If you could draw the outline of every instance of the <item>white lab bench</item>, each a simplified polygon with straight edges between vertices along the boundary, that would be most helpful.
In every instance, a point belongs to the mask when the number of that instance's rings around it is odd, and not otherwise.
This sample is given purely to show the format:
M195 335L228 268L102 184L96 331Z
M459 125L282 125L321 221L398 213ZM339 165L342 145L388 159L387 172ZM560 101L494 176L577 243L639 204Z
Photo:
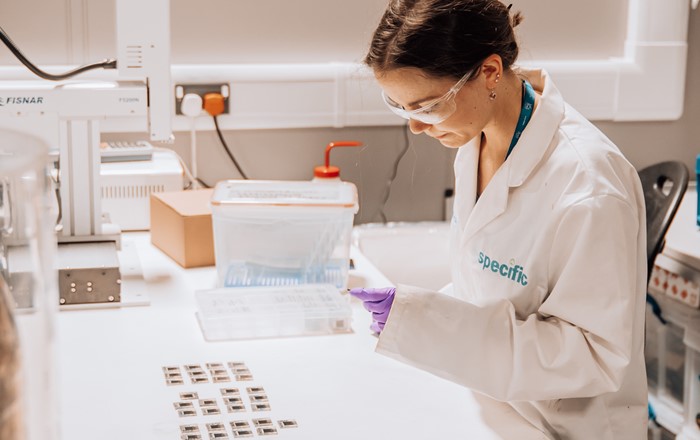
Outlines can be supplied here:
M57 319L61 438L65 440L95 440L180 439L179 425L199 424L203 439L208 437L203 424L261 417L297 420L298 428L279 429L275 439L325 440L450 439L545 438L516 416L500 407L483 414L469 390L374 353L376 339L369 331L370 315L353 299L353 334L221 342L205 342L195 317L194 290L214 287L216 273L214 267L184 270L149 243L149 233L128 233L123 235L124 247L138 253L146 279L129 275L130 269L125 267L122 289L124 296L148 298L148 305L111 308L61 311ZM172 403L180 401L179 392L197 391L200 398L219 397L219 389L224 386L244 387L253 385L264 386L272 411L227 414L224 410L220 416L179 417ZM251 382L186 385L166 386L162 367L199 363L245 361L255 379ZM390 284L363 256L353 249L356 270L351 271L351 285L385 286Z
M123 273L122 295L134 305L99 309L61 310L57 320L57 354L56 373L59 380L59 410L61 440L141 440L180 439L180 425L198 424L204 440L208 438L204 424L254 418L291 419L298 422L298 428L281 429L270 438L316 440L459 439L543 439L543 435L503 406L481 409L476 401L479 397L467 389L374 353L376 338L369 332L370 316L357 301L353 301L353 334L206 343L195 318L194 290L212 288L217 280L215 268L184 269L150 244L149 233L127 233L123 235L122 269ZM690 187L668 234L666 246L656 263L700 283L700 233L694 222L697 199L695 188ZM180 401L180 392L198 391L200 398L220 398L219 389L225 386L241 387L263 385L270 400L271 412L226 413L216 416L179 417L172 403ZM166 386L162 366L244 361L255 378L250 382ZM657 409L660 423L682 438L696 440L699 431L684 420L683 405L661 383L669 374L661 372L658 388L650 397ZM350 286L386 286L392 284L355 248L351 249L356 268L350 272ZM662 298L667 313L679 307L675 300ZM698 406L698 390L683 397ZM18 317L20 327L25 316Z

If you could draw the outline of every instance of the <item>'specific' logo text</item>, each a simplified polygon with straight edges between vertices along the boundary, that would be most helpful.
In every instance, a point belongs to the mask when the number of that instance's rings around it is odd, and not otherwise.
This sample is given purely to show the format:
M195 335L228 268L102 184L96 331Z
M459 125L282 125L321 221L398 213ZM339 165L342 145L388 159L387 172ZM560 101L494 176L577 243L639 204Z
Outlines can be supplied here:
M499 262L490 258L490 257L479 251L478 263L482 265L482 270L490 269L490 271L510 280L525 286L528 285L527 276L524 272L524 267L520 265L516 265L514 259L511 259L508 264Z

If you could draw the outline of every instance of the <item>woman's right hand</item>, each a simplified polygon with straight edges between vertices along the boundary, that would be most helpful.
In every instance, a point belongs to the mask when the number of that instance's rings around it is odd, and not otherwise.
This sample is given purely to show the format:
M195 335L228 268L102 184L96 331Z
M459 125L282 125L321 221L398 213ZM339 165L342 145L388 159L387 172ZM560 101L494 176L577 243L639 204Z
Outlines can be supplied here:
M370 327L375 333L381 333L388 318L395 294L395 287L387 287L385 288L355 288L348 291L351 295L361 300L365 309L372 313L373 322Z

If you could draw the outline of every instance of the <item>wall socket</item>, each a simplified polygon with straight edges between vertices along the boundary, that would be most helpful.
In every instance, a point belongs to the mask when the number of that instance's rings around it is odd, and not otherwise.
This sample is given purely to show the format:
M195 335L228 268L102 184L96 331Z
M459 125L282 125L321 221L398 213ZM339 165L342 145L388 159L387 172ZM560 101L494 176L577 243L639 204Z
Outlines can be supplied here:
M182 98L189 93L194 93L199 95L203 98L208 93L220 93L224 98L224 114L229 114L229 104L230 86L226 83L219 83L217 84L209 83L203 84L175 84L175 109L176 115L182 115L181 108Z

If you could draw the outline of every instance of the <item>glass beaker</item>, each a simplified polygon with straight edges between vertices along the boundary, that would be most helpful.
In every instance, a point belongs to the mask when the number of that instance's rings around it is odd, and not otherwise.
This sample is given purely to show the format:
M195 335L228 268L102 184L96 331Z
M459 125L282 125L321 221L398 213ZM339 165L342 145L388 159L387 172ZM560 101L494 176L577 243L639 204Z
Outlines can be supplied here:
M58 438L57 395L55 345L55 318L58 308L55 225L56 221L56 204L52 196L49 151L44 141L24 133L0 129L0 440L54 440Z

